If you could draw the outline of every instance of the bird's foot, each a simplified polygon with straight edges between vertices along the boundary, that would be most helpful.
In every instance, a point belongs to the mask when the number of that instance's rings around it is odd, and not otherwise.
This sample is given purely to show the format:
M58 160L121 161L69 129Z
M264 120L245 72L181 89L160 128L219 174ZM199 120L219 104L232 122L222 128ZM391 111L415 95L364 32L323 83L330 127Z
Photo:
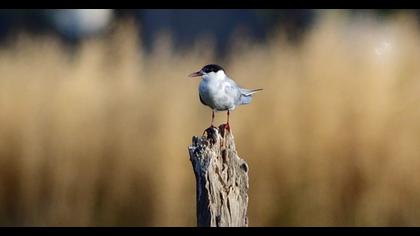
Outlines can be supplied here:
M228 131L230 134L231 130L229 124L230 123L225 123L227 124L221 124L219 127L220 132L222 137L223 137L223 139L221 143L221 148L227 148L227 144L226 135Z
M225 137L226 133L229 132L230 134L231 130L229 124L230 123L225 123L227 124L221 124L219 127L220 133L221 131L221 136L224 137Z
M229 123L228 122L225 126L226 130L227 129L230 133L231 131Z

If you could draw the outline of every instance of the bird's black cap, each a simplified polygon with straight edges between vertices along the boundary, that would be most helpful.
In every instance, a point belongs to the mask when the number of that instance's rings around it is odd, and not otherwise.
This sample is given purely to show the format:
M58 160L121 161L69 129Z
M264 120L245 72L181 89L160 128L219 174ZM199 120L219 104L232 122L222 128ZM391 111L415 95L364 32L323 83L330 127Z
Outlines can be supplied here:
M207 73L214 72L218 72L219 70L223 70L224 72L224 70L221 66L214 64L211 64L204 66L202 69L203 72Z

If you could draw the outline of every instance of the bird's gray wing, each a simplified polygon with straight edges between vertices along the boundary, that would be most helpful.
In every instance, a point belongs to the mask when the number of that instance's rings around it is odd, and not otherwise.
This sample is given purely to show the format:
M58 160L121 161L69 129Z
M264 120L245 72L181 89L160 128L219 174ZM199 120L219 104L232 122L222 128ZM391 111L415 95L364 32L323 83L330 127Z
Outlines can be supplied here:
M239 86L235 83L236 82L230 79L227 79L225 83L224 90L225 88L225 93L231 96L239 92Z
M227 79L225 84L225 88L224 89L227 96L233 99L232 103L233 102L236 105L240 103L241 98L241 93L240 88L236 83L236 82L230 79Z

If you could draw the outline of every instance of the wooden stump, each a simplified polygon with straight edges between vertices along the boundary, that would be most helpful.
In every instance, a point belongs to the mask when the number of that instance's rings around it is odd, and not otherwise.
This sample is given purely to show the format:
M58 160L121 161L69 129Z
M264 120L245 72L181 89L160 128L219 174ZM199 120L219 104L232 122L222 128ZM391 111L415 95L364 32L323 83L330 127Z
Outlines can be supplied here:
M197 226L201 227L248 227L247 209L248 205L248 197L247 193L249 188L248 175L248 166L246 162L238 156L235 146L233 135L221 125L219 128L213 127L206 130L207 136L198 137L194 136L192 140L192 144L189 148L189 153L196 179Z

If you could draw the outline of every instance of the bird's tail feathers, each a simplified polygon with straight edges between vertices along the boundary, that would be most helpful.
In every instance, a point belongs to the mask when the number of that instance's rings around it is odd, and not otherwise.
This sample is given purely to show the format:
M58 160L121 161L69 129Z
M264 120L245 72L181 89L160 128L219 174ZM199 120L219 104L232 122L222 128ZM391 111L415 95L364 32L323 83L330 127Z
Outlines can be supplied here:
M246 96L249 96L255 93L264 90L261 88L257 89L241 89L241 93Z
M252 95L255 93L260 91L264 89L241 89L242 96L241 97L241 104L248 104L250 103L252 99Z

